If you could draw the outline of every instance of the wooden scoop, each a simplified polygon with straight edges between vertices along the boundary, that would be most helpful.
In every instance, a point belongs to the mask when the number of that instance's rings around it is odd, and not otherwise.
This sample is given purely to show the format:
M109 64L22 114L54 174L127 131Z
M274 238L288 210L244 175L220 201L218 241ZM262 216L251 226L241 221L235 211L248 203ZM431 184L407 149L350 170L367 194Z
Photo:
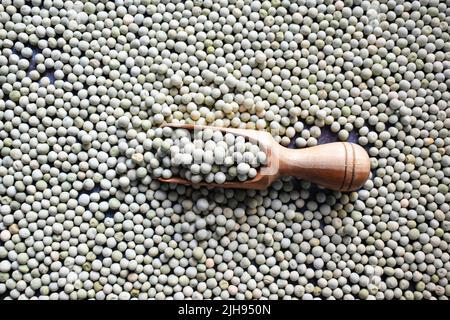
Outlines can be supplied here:
M243 136L252 143L256 143L267 156L266 165L259 168L255 178L244 181L231 181L221 184L201 182L194 185L226 188L255 189L261 190L266 188L280 176L293 176L299 179L310 181L328 189L340 191L351 191L360 188L368 178L370 173L370 161L366 150L358 145L346 142L335 142L302 149L290 149L282 146L275 141L270 133L263 131L229 128L174 123L162 125L174 128L181 128L189 130L196 130L211 129ZM163 182L190 185L194 184L185 178L158 179Z

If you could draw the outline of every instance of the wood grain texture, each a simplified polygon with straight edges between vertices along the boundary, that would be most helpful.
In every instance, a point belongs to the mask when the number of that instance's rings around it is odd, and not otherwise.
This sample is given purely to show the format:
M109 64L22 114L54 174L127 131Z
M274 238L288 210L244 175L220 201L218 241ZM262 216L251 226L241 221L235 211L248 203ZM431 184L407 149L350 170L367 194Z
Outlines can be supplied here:
M303 149L289 149L280 146L280 174L294 176L300 179L308 180L329 189L343 191L348 191L358 189L368 178L370 171L370 163L369 158L365 150L358 145L345 142L336 142Z
M278 144L268 132L242 129L210 127L185 124L168 124L167 126L192 130L200 130L208 128L243 136L253 142L258 144L262 151L266 152L268 159L266 166L260 168L256 177L250 180L239 182L230 181L223 184L207 183L203 182L196 184L200 186L245 189L256 189L261 190L266 188L280 176L293 176L299 179L307 180L329 189L340 191L351 191L360 188L370 175L370 161L367 153L361 146L346 142L337 142L325 144L303 149L294 149L286 148ZM188 180L177 178L158 180L170 183L193 184Z

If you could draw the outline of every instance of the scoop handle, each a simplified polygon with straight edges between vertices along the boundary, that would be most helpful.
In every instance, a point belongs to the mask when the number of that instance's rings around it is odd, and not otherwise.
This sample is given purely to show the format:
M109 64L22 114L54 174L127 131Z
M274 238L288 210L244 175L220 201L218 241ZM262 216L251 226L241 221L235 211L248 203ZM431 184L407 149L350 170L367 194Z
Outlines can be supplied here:
M290 149L280 146L279 153L279 172L281 175L294 176L298 178L310 181L329 189L340 191L351 191L360 188L368 178L370 173L370 161L367 153L364 148L356 144L345 142L335 142L302 149Z

